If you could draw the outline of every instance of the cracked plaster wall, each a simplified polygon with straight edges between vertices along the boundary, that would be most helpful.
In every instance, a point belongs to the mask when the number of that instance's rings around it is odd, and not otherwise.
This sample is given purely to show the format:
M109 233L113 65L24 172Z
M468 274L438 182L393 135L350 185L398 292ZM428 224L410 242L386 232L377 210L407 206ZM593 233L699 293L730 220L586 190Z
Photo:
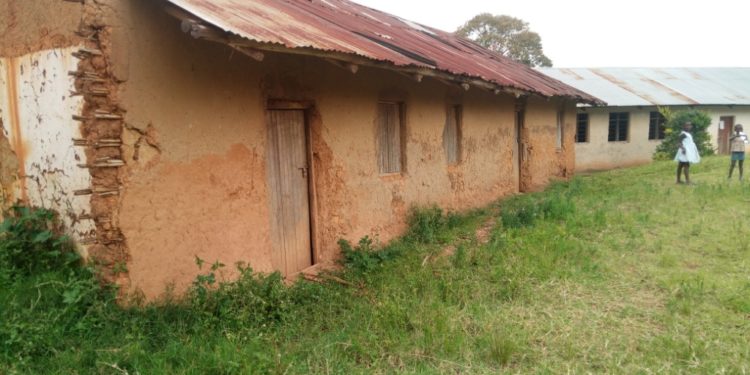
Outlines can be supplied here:
M78 216L89 211L88 198L73 195L75 190L90 186L90 177L88 171L77 166L86 163L85 152L73 145L72 139L81 137L78 123L71 118L80 113L83 101L81 97L71 96L70 92L74 87L74 79L67 74L76 68L77 60L71 55L78 47L68 47L30 53L22 56L0 59L0 121L3 125L3 134L0 138L7 139L13 158L3 162L3 187L8 190L6 202L22 201L57 211L75 239L81 239L90 234L92 227L90 223L77 220ZM8 177L10 162L16 166L15 176Z

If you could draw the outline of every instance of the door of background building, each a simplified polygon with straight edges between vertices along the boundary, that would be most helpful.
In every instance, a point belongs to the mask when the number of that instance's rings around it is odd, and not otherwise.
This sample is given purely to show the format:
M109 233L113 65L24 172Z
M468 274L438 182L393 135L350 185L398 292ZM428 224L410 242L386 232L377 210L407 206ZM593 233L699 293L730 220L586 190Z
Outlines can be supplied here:
M313 262L312 254L309 185L309 169L305 110L271 110L267 111L268 135L268 171L270 203L271 230L273 245L273 266L285 276L291 275L311 266Z
M718 147L718 154L729 154L729 138L733 132L734 124L734 116L721 116L720 120L717 139Z

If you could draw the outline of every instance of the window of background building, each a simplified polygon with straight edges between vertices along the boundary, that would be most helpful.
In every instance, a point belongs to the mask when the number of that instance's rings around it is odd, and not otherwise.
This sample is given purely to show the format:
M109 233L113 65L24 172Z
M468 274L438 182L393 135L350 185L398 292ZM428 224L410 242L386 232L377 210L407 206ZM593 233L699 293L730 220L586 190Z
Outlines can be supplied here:
M649 131L648 140L663 140L665 137L665 127L666 119L660 112L656 111L650 112Z
M608 141L611 142L628 141L629 121L629 112L613 112L615 113L610 113L609 124Z
M584 143L589 141L589 113L578 113L576 123L576 130L575 141L578 143Z

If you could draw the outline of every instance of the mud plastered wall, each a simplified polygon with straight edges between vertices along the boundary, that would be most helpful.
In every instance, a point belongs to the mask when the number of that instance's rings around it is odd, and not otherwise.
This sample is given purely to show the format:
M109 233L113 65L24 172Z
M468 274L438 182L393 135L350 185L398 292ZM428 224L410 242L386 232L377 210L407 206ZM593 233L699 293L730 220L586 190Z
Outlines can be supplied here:
M127 111L124 156L127 163L118 221L128 244L130 291L141 290L147 298L158 298L169 284L177 294L184 291L199 271L194 258L228 265L224 276L231 277L234 262L248 262L256 271L271 272L270 219L266 161L267 143L265 108L268 98L313 101L314 109L309 113L315 193L317 263L330 261L338 257L337 239L344 238L354 241L367 234L385 242L403 232L409 206L435 203L450 209L476 208L519 189L515 169L514 97L472 89L466 92L427 78L421 84L390 71L362 67L356 76L319 59L267 53L264 62L257 62L220 45L194 40L180 32L180 25L153 2L133 0L117 6L118 22L111 28L114 52L113 69L128 78L119 88L120 105ZM405 172L399 175L381 176L378 171L375 122L378 100L397 95L406 107ZM447 105L463 104L462 162L452 167L446 162L442 138ZM552 128L557 110L551 110ZM544 162L544 173L551 169Z
M111 9L104 1L76 1L40 0L36 1L2 0L0 6L8 14L0 22L3 37L0 43L0 50L7 58L6 75L18 79L7 79L6 100L9 115L3 121L18 166L16 194L29 204L51 208L59 212L78 243L86 245L81 251L100 266L102 279L115 283L120 275L113 272L117 264L125 264L124 244L115 220L119 197L119 167L122 163L120 152L123 113L117 105L114 88L118 82L110 68L109 30L104 21ZM62 46L50 50L48 46Z
M16 57L39 51L72 46L79 43L80 39L74 32L78 27L81 20L82 10L80 3L57 0L0 0L0 57Z
M575 103L567 102L562 99L553 99L549 100L531 97L526 104L525 124L529 146L529 180L526 185L527 191L533 191L543 189L551 179L569 177L575 173L575 150L574 146L576 109ZM557 117L560 110L564 113L563 127L563 140L561 149L557 145Z
M11 58L16 58L45 50L68 47L79 43L79 38L73 33L81 17L81 8L79 4L54 0L38 0L34 1L12 0L0 0L0 56L7 67ZM8 138L11 125L7 119L4 124L0 118L0 210L7 208L22 197L18 196L19 171L19 163ZM10 111L6 104L0 110L5 112L5 117L9 116ZM8 82L7 73L3 73L0 77L0 81ZM7 95L7 89L2 89L3 95Z
M17 57L0 59L0 120L3 125L3 137L8 140L12 154L7 156L15 160L17 177L10 187L7 201L21 201L34 206L43 207L57 211L68 229L75 239L82 240L91 234L93 226L90 222L78 218L90 211L89 198L75 195L76 190L90 185L90 176L87 170L80 168L78 164L86 164L86 156L83 150L75 147L72 140L81 137L79 126L72 118L81 112L84 100L79 96L71 96L74 86L74 79L67 73L76 69L77 61L72 55L79 46L40 51ZM9 164L4 160L3 165Z

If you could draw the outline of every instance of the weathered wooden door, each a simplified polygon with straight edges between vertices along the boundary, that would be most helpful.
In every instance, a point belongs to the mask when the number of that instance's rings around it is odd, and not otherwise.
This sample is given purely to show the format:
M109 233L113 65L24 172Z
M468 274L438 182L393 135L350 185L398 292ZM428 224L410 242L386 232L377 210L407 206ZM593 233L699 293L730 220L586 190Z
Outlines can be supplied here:
M517 103L516 110L516 116L515 120L516 124L517 147L518 153L517 159L518 163L518 174L519 192L525 192L529 190L531 181L530 170L530 148L528 138L527 130L525 126L525 105L522 103Z
M273 245L273 266L285 276L298 272L312 265L312 257L310 223L309 184L308 180L309 172L305 118L305 112L301 110L269 110L267 114L268 130L268 170L271 217L271 229Z
M720 122L718 132L717 140L718 146L718 150L719 154L729 154L729 138L732 133L733 135L734 121L734 116L724 116L720 118Z

